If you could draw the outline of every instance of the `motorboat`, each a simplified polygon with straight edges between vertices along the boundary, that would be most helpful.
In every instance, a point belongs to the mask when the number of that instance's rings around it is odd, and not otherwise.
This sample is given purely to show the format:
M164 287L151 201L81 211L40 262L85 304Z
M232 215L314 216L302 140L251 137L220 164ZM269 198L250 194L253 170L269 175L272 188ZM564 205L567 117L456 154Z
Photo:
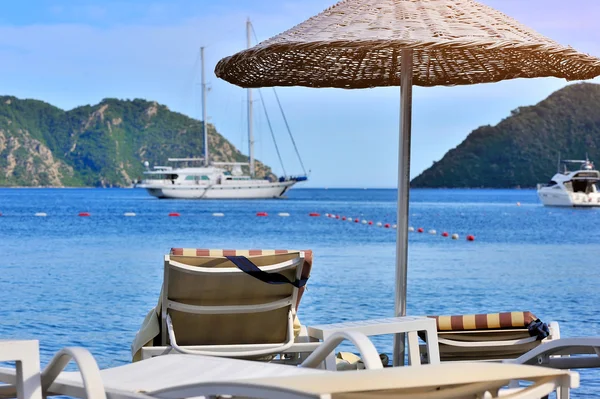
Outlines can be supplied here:
M586 156L586 160L567 160L559 161L559 170L547 184L538 184L537 188L537 192L540 199L545 206L582 207L600 207L600 194L597 183L600 181L600 172L596 170L593 163ZM568 165L579 165L570 171ZM562 172L560 167L562 163Z

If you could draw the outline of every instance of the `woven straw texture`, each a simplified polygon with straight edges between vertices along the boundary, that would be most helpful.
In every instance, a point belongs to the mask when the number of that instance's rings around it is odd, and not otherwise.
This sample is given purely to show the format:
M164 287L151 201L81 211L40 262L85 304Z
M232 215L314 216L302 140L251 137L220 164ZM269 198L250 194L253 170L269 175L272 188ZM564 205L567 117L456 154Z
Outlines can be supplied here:
M345 0L289 30L246 50L221 60L214 69L217 76L231 83L244 87L289 86L356 88L400 85L401 49L413 49L413 84L421 86L458 85L492 82L515 78L554 77L576 80L590 79L600 75L600 59L581 53L552 41L502 13L471 0Z

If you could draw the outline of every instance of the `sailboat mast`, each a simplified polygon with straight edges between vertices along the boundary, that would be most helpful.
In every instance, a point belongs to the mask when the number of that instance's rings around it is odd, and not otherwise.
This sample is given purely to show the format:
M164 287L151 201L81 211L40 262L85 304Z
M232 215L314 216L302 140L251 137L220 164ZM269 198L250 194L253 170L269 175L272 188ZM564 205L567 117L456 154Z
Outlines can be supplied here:
M204 157L204 166L209 166L208 140L207 129L206 99L206 86L205 79L204 56L204 47L200 47L201 65L201 81L202 97L202 117L203 135Z
M252 93L252 89L247 89L248 115L248 137L249 149L250 171L250 176L254 177L255 172L254 157L254 150L253 127L253 114ZM250 48L251 46L251 32L252 28L251 23L249 17L246 24L247 42L247 47Z

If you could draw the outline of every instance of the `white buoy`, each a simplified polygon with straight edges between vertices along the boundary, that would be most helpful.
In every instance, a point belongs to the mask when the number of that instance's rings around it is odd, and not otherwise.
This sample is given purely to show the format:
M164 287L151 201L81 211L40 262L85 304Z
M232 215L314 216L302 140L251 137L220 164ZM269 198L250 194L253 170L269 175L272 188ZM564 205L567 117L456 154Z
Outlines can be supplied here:
M397 225L395 224L393 224L392 227L393 229L397 229Z
M414 230L414 227L410 226L409 228L408 226L408 231L410 232L414 232L415 228Z
M362 223L363 224L367 224L368 223L367 220L362 220L361 224Z
M133 217L137 215L133 212L126 212L125 211L124 216L129 217Z
M378 227L382 227L383 224L381 222L377 222L376 225Z
M328 217L331 215L328 213L326 213L325 216Z
M212 216L217 217L223 217L225 216L224 213L218 212L214 212L216 213L212 213Z
M347 221L352 222L355 220L352 218L348 218Z
M277 214L279 215L277 216L284 217L289 217L290 215L289 213L285 212L281 212Z
M35 216L38 217L46 217L47 215L47 214L43 212L42 212L35 213Z
M432 229L427 232L432 235L435 235L437 233L436 230Z
M455 233L454 234L453 233L451 237L453 240L457 240L459 239L459 235Z

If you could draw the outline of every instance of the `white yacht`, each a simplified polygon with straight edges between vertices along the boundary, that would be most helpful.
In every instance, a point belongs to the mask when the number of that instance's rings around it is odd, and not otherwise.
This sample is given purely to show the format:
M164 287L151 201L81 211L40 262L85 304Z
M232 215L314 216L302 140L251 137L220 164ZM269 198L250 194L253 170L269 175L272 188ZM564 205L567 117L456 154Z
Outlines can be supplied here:
M137 187L143 187L152 195L159 198L184 199L258 199L281 198L289 188L297 182L307 180L305 176L295 177L284 177L275 182L263 179L253 179L249 176L242 174L241 166L246 163L213 163L209 166L201 167L184 167L176 168L168 166L155 166L154 170L145 172L145 180ZM198 161L204 159L185 158L181 159L169 159L170 162L189 162ZM231 173L221 166L233 166Z
M181 199L266 199L283 197L287 190L298 182L307 180L306 174L299 176L286 176L280 177L275 181L254 178L254 153L252 95L252 90L248 88L248 121L249 163L233 162L209 162L207 124L203 122L203 132L204 154L203 158L170 158L168 162L193 162L202 161L203 165L199 167L190 167L156 166L150 171L148 162L144 162L147 169L144 173L144 179L136 187L145 188L149 194L158 198ZM206 122L206 87L204 71L204 47L200 51L202 74L202 119ZM252 29L249 19L246 24L248 47L251 46L250 36ZM283 116L303 170L304 168L284 114ZM249 166L249 175L243 175L242 166ZM275 144L280 160L278 149Z
M550 182L546 184L538 184L537 190L539 198L545 206L584 207L600 207L600 195L597 184L600 179L600 172L595 169L593 164L586 156L586 160L562 160L564 166L563 171L559 171L555 174ZM569 171L566 164L576 164L581 165L575 170Z

